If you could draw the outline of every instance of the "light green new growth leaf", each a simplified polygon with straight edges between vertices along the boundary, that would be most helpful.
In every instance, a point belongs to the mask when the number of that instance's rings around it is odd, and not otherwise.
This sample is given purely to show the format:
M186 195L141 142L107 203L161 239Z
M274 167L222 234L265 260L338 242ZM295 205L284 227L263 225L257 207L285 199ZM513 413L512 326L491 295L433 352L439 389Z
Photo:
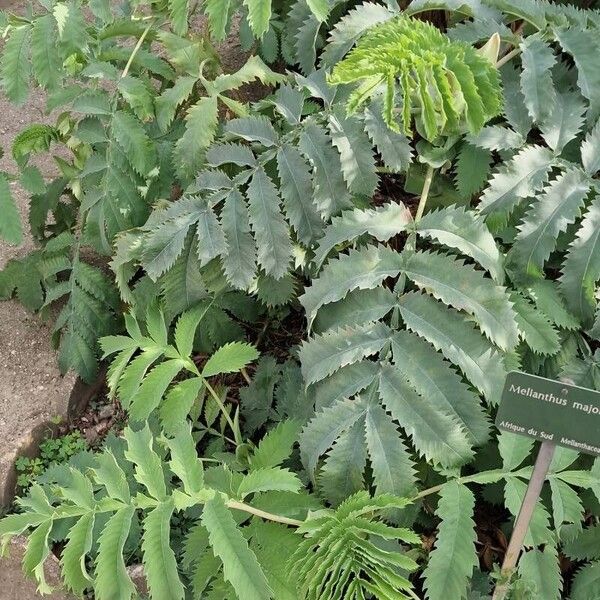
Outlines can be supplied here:
M187 379L172 386L167 393L159 408L159 414L162 425L166 433L171 434L175 434L185 422L187 417L199 396L203 386L203 382L200 378L196 377L191 379Z
M467 436L457 420L442 412L425 397L420 396L410 387L402 373L396 368L390 365L383 365L380 372L379 393L385 407L411 438L415 447L426 459L445 466L454 466L464 464L472 458L473 452Z
M487 180L492 160L491 152L470 143L465 142L461 146L455 166L456 177L455 179L456 187L461 197L466 199L470 198L481 190Z
M124 600L129 600L136 593L136 589L127 571L123 556L123 549L128 536L135 510L133 506L127 506L120 509L112 515L104 527L99 537L98 550L95 565L95 571L94 590L97 600L113 600L117 598Z
M262 38L269 28L269 21L271 17L271 13L272 9L271 4L272 0L243 0L244 5L248 8L248 21L252 30L252 31L257 38Z
M583 167L588 175L594 175L600 168L600 118L593 128L589 131L581 145L581 154Z
M273 182L261 166L255 172L247 189L247 195L249 211L249 218L257 245L258 251L258 262L267 275L271 275L276 279L280 279L287 273L292 252L288 229L280 209L280 199L276 188Z
M500 353L478 330L459 313L425 294L410 293L402 296L400 300L400 312L407 327L427 340L449 360L460 368L474 386L482 392L489 403L495 405L499 403L506 373Z
M521 89L524 97L526 106L531 117L538 122L542 121L551 111L556 98L556 92L552 78L551 69L556 61L553 50L543 39L540 33L524 37L520 45L522 56Z
M538 277L543 275L544 265L556 247L558 235L562 232L579 217L585 200L590 190L590 184L585 173L578 169L571 169L561 174L545 188L543 194L538 194L519 226L516 238L509 254L509 261L517 276L532 275Z
M52 590L45 580L44 563L50 552L49 539L49 535L53 524L52 519L51 518L39 525L30 533L27 542L27 546L22 561L23 571L26 575L35 579L38 585L37 590L40 594L50 593Z
M225 505L220 495L216 495L205 503L201 519L204 526L208 531L210 543L214 554L220 558L223 564L223 575L226 581L230 582L239 598L246 600L269 600L274 597L272 591L255 555L249 547L247 542L238 528L231 514Z
M547 180L549 172L554 162L554 156L549 149L539 146L527 146L502 166L493 176L488 187L483 193L478 209L485 216L489 225L494 228L504 225L507 219L516 206L522 199L532 196L542 188Z
M92 470L96 481L105 487L107 492L110 497L120 500L126 504L130 503L130 493L129 486L126 475L117 462L113 453L109 450L95 454L96 464Z
M193 348L193 344L196 331L200 322L204 317L209 309L210 305L205 303L201 303L192 309L188 310L180 316L175 327L175 333L174 337L175 345L182 359L186 359L191 355Z
M219 42L224 40L227 34L227 28L231 14L232 3L236 0L207 0L202 4L202 8L207 17L211 35L214 40Z
M466 596L469 581L478 562L475 542L477 538L473 518L475 499L472 492L465 486L456 482L449 482L442 487L435 515L441 520L434 549L429 555L428 563L423 574L425 581L426 597L430 600L444 600L448 598L462 598Z
M365 428L366 442L371 464L376 489L378 494L391 494L401 497L409 497L414 490L416 483L415 466L397 427L392 420L380 406L374 402L369 404L368 410L365 416Z
M202 370L202 377L211 377L219 374L237 372L259 357L259 353L253 345L242 342L230 342L217 350L206 362Z
M596 195L584 217L575 239L570 246L562 267L562 274L560 278L560 288L570 311L580 319L584 324L589 325L593 323L596 301L595 297L596 283L600 276L600 200Z
M0 172L0 214L2 215L0 219L0 238L11 244L17 245L21 243L23 239L23 233L19 214L12 195L9 182L4 174Z
M482 445L487 441L489 433L489 423L477 397L463 382L459 376L432 346L414 334L406 331L397 331L392 338L392 350L394 364L418 394L426 398L436 410L442 414L449 415L460 424L472 445Z
M260 468L252 471L243 477L238 488L237 495L242 499L251 494L270 491L282 491L298 493L302 486L302 484L295 473L290 472L289 470L276 467L270 468Z
M463 262L442 254L429 252L417 252L402 255L402 271L421 288L426 290L434 296L449 305L473 315L484 333L504 351L516 347L518 335L514 312L505 289L496 285L482 274Z
M278 466L290 456L293 446L297 440L300 429L300 424L292 420L287 420L281 422L267 433L260 441L257 447L249 458L249 462L251 470L268 468Z
M412 215L403 203L390 202L376 208L356 209L349 211L345 211L339 216L332 219L330 224L325 230L323 237L319 240L315 253L314 262L320 267L331 250L340 244L353 241L358 237L367 234L374 237L381 242L387 241L394 236L406 230L412 222Z
M343 367L379 352L389 340L392 332L388 326L380 321L359 326L352 326L335 330L330 330L323 334L312 338L302 344L299 354L304 379L307 385L318 382Z
M28 93L30 74L29 50L30 26L27 24L11 28L5 45L3 49L0 61L0 69L2 85L5 94L11 101L20 104L26 100Z
M191 427L188 423L184 423L176 434L165 442L169 449L171 454L171 459L169 462L169 467L174 474L182 481L185 492L192 495L200 491L203 487L204 480L202 462L197 456L196 447L196 443L192 436Z
M536 597L551 600L556 600L561 598L562 583L558 554L556 547L551 544L547 544L543 550L533 549L526 552L521 556L519 561L518 570L520 577L532 586L532 590Z
M141 544L143 556L144 571L151 597L167 600L183 600L185 593L184 587L178 575L177 562L170 541L170 523L174 508L172 501L160 503L148 513L143 522L144 531Z
M419 234L452 248L456 248L462 253L472 258L489 271L495 281L502 284L504 276L503 261L494 239L481 218L477 214L462 207L451 206L435 211L431 211L425 214L416 225L416 229Z
M127 443L128 447L125 453L125 457L135 465L135 479L146 488L149 494L157 500L162 501L166 499L167 495L164 472L161 459L154 449L153 444L153 436L147 423L142 430L134 431L128 427L124 430L123 436Z
M92 544L92 534L95 518L95 514L91 512L82 516L70 529L67 538L68 540L62 552L61 558L62 576L67 587L77 595L81 596L86 588L91 587L93 581L87 572L85 564L86 555L90 551Z
M402 258L398 253L387 247L368 246L358 251L352 250L347 254L331 260L321 272L319 278L312 281L312 285L306 288L304 294L300 297L300 301L305 309L309 319L309 324L313 321L319 308L324 305L344 298L347 293L355 289L372 289L381 284L386 278L397 276L402 267Z

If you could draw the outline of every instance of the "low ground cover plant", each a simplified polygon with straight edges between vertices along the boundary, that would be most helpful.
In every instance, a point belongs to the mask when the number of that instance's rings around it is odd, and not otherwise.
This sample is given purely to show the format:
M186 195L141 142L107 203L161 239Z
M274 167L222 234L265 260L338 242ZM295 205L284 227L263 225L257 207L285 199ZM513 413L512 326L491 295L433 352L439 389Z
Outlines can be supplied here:
M54 550L60 557L65 585L74 593L109 600L138 594L126 566L141 562L152 599L477 599L490 597L532 470L535 442L496 430L493 423L506 374L514 369L598 388L600 323L596 288L600 275L598 181L600 142L599 12L541 1L349 2L316 0L189 3L176 0L165 3L43 3L26 15L4 15L5 44L0 65L4 91L14 102L24 101L31 85L45 89L52 122L29 124L10 148L20 172L0 177L1 236L17 244L23 233L8 191L14 178L31 193L29 226L39 248L0 272L0 294L55 319L60 366L92 381L105 360L108 399L122 406L128 425L107 438L98 453L84 452L44 473L18 500L18 510L0 521L0 538L5 544L18 533L30 538L23 569L47 592L42 563ZM558 449L508 589L511 598L592 600L600 597L600 459ZM224 70L218 45L229 35L250 52L236 69ZM56 151L57 177L47 182L35 164L36 154Z

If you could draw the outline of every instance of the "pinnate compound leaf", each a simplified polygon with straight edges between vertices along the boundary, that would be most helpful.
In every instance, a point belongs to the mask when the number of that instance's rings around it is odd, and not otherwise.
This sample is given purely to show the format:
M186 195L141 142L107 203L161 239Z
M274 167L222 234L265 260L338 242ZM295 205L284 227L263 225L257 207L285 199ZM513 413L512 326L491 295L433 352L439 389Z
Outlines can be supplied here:
M144 570L150 593L152 597L168 600L183 600L185 593L183 585L178 574L176 558L170 542L170 523L174 508L172 501L160 503L148 513L143 522L144 531L141 544L143 555Z
M231 583L238 597L250 600L270 600L273 595L264 573L243 535L238 528L233 517L219 495L216 495L205 503L201 519L204 526L208 531L210 543L215 555L219 557L223 564L223 573L225 580Z
M585 324L589 325L593 323L596 302L595 298L596 282L600 277L600 201L597 196L590 205L584 217L575 239L570 246L562 267L562 274L560 280L560 287L569 309L575 315Z
M469 581L478 562L475 546L476 536L473 515L475 500L472 492L465 486L457 482L449 482L442 487L436 512L436 516L441 520L434 550L430 553L427 566L423 574L425 581L426 597L430 600L443 600L447 598L461 598L466 595Z
M482 274L463 262L442 254L429 252L417 252L402 255L403 263L401 269L419 287L426 290L434 296L449 305L473 315L484 333L503 350L511 349L516 346L518 335L514 312L505 289L496 285Z
M202 374L203 377L211 377L219 374L237 372L259 357L259 354L255 347L250 344L242 342L231 342L219 348L208 360L203 367Z

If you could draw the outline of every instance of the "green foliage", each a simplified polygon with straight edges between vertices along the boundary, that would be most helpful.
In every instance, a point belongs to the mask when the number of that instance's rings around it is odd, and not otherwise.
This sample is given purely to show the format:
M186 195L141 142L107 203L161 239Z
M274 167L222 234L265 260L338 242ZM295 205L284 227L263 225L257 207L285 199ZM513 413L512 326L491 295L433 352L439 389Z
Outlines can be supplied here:
M35 483L36 478L41 475L52 465L57 464L66 463L73 456L87 449L87 445L78 430L71 433L57 437L48 437L41 441L39 447L39 456L32 458L24 456L19 457L15 462L15 467L17 474L17 485L21 490L25 490Z

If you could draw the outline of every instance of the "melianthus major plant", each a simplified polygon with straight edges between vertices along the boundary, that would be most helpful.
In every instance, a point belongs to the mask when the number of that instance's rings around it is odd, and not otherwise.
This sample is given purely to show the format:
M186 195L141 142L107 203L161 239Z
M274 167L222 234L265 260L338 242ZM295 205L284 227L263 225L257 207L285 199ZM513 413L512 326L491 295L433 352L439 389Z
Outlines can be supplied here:
M96 336L116 332L125 301L127 335L106 335L101 346L112 359L108 384L129 413L130 429L106 453L33 489L21 512L0 523L5 539L33 527L25 570L39 577L52 542L67 540L62 559L66 583L78 593L92 587L99 598L134 594L122 558L139 539L136 523L142 519L141 550L152 597L182 597L184 584L207 597L381 598L478 598L490 593L491 579L478 570L476 509L484 499L517 513L530 473L531 442L514 436L493 436L490 424L507 369L518 367L596 388L599 357L591 351L596 300L595 182L597 74L592 62L598 14L542 3L414 2L402 13L395 2L359 4L344 14L345 2L256 2L202 3L213 36L221 39L242 9L241 38L253 29L266 62L276 59L278 39L288 64L299 64L305 75L279 76L254 57L236 74L220 74L213 48L187 28L188 7L175 2L118 19L96 6L95 22L68 29L82 39L65 38L68 18L81 25L76 4L37 17L12 21L4 71L8 91L18 93L22 52L30 32L35 74L34 28L59 31L58 57L84 84L56 126L35 126L19 137L12 152L22 168L21 181L34 192L32 226L45 248L4 270L3 295L17 294L34 309L68 292L71 298L58 325L63 331L63 364L94 372ZM562 583L557 557L559 550L581 562L570 593L577 600L597 597L597 552L584 549L597 538L598 463L560 450L549 475L546 496L537 508L512 596L559 598ZM251 378L245 366L258 356L241 325L280 306L294 306L298 292L311 334L299 349L301 372L293 359L281 364L263 356ZM29 156L59 141L75 150L72 164L59 161L63 175L48 187L29 162ZM249 107L233 91L253 78L278 86L276 93ZM85 244L111 255L117 285L80 259ZM409 194L420 194L419 207L373 195L391 174ZM174 515L195 522L184 552L168 533ZM420 12L447 9L447 36L413 18ZM432 549L417 549L419 536L383 521L438 535ZM240 370L248 385L231 397L226 374ZM469 206L488 178L492 162L499 163L479 203ZM135 37L135 47L114 43L114 35ZM106 562L119 564L117 580L107 578ZM551 276L563 259L565 272L558 285ZM282 420L256 447L253 438ZM287 458L301 426L300 449ZM312 493L299 495L301 479Z

